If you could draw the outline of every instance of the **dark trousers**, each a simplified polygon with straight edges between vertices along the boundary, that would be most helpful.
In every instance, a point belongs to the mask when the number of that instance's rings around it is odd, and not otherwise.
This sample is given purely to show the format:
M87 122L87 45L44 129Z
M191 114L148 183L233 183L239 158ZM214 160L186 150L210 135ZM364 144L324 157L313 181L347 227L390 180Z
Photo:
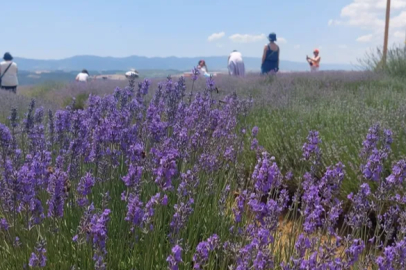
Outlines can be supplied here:
M17 86L1 86L1 89L4 90L12 92L16 94L17 88Z

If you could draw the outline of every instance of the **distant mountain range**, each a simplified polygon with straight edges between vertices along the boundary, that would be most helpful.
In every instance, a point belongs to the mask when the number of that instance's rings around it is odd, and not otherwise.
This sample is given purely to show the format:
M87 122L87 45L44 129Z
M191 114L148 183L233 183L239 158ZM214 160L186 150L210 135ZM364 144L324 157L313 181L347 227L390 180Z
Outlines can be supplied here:
M118 70L128 70L132 68L139 70L145 70L149 69L160 70L166 70L170 69L183 71L190 70L197 65L198 61L203 58L206 61L209 71L217 71L226 70L227 56L203 57L195 57L191 58L181 57L153 57L151 58L139 56L131 56L122 58L112 57L104 57L83 55L85 56L76 56L69 58L57 60L39 60L15 57L15 61L18 65L20 70L33 71L45 70L52 71L77 71L85 68L89 70L99 71ZM309 69L308 65L305 61L301 62L294 62L281 60L280 65L280 70L285 71L304 71ZM259 70L261 59L253 57L244 57L245 66L247 70L255 71ZM324 70L349 70L356 69L355 66L344 64L322 64L321 67Z

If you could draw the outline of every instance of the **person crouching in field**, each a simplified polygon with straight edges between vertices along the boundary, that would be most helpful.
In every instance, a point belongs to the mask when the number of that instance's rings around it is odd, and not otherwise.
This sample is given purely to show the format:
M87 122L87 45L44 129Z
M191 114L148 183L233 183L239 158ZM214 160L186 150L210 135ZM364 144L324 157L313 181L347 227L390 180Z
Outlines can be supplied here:
M0 63L0 83L1 89L15 93L16 93L18 84L18 71L17 64L13 62L13 58L9 52L5 53L3 59L4 61Z
M318 71L320 66L320 62L321 58L319 54L319 50L317 49L315 49L313 53L314 53L314 58L312 58L308 56L306 56L306 58L310 66L311 71L314 72Z
M210 74L208 72L207 66L204 60L200 60L198 63L197 69L199 70L200 74L206 77L210 77Z
M277 41L276 35L275 33L271 33L268 37L269 41L269 44L265 45L263 52L261 69L261 73L263 74L267 74L271 72L275 73L279 71L279 61L280 51L279 46L274 42Z
M87 70L85 69L84 69L77 75L76 80L76 81L83 82L87 82L89 78L89 74Z
M245 76L245 66L242 58L242 54L236 50L234 50L230 55L228 58L228 67L229 75L238 76Z

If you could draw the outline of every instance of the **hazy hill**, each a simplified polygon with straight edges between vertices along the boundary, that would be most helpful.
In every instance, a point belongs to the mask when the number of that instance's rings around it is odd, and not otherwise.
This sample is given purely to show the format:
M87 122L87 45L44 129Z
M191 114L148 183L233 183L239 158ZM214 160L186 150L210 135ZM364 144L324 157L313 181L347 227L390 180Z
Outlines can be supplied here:
M132 56L121 58L111 57L85 56L76 56L69 58L57 60L40 60L21 58L15 58L20 70L34 71L39 70L50 70L77 71L85 68L89 70L101 71L106 70L126 70L133 68L140 70L152 69L159 70L180 70L182 71L189 70L199 62L200 57L189 58L183 57L154 57L150 58L139 56ZM226 70L227 57L215 56L217 57L204 57L209 70ZM301 62L294 62L281 60L280 69L284 71L302 71L310 69L305 61ZM244 59L247 70L259 70L260 64L260 58L246 57ZM342 64L322 64L322 69L327 70L348 70L355 69L354 66Z

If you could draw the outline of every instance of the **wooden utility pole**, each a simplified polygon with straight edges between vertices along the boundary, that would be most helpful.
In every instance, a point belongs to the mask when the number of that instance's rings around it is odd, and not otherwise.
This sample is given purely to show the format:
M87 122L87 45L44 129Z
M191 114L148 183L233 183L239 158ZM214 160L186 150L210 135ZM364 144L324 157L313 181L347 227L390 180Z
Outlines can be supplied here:
M383 48L383 59L382 59L384 66L386 63L387 54L388 46L389 26L390 16L390 0L387 0L386 14L385 27L384 43Z

